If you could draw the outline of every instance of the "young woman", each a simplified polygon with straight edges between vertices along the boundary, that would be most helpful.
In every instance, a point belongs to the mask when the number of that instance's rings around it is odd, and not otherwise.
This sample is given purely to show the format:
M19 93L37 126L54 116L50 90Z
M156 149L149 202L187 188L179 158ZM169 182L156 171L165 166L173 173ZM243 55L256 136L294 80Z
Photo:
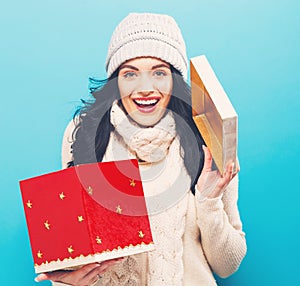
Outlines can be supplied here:
M126 257L101 263L88 264L75 271L57 271L39 275L36 280L51 280L54 285L144 285L155 286L168 285L216 285L213 273L225 278L237 270L246 253L246 243L237 205L238 193L238 182L232 161L228 163L225 174L221 176L216 170L212 170L212 157L192 119L190 90L186 82L188 64L185 45L180 30L172 17L166 15L142 13L143 14L129 14L115 29L109 46L106 64L108 79L102 82L91 79L93 100L85 104L66 129L63 141L62 158L64 168L73 165L101 161L121 160L135 158L139 160L140 170L149 213L154 242L156 247L154 251Z

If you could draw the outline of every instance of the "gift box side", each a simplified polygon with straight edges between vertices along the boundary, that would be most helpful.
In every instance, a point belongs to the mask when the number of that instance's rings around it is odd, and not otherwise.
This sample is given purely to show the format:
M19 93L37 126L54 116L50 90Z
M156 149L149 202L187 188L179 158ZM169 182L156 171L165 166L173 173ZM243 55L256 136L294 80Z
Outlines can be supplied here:
M80 165L20 182L20 184L36 273L46 272L61 269L78 267L83 264L110 259L152 250L154 247L137 161L132 159L119 162L96 163ZM105 201L98 200L104 197Z
M153 249L153 242L145 199L144 196L137 160L125 160L123 161L98 163L98 168L91 169L87 173L87 165L78 166L78 171L86 189L87 183L91 186L92 192L82 191L83 199L88 219L88 224L92 245L97 258L102 260L115 258L142 252Z
M236 117L237 115L235 110L233 106L214 72L207 59L204 55L196 57L190 59L190 63L191 62L195 70L202 82L206 90L208 95L211 99L217 110L222 120L229 118Z
M21 181L20 185L28 230L35 269L36 273L51 271L64 268L71 265L73 258L83 255L85 256L90 254L92 250L89 238L88 228L84 220L84 210L81 190L73 167L64 170Z
M147 216L131 216L122 214L123 209L126 208L121 202L112 210L101 207L85 192L83 193L86 211L88 214L88 222L91 242L93 247L93 252L95 255L95 259L99 259L99 261L116 258L139 253L151 250L154 248L150 224Z

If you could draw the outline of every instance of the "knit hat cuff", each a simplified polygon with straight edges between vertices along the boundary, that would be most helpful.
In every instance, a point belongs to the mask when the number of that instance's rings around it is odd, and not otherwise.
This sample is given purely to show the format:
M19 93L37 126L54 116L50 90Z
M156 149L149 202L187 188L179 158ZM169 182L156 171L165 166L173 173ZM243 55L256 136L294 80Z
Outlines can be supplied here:
M107 73L108 77L122 64L128 60L138 57L148 56L148 57L152 55L156 57L173 65L176 69L180 71L182 75L185 80L187 79L187 62L186 55L181 54L178 57L178 49L167 42L162 43L161 39L158 40L154 39L143 39L137 39L137 40L126 43L117 50L110 59L108 58L106 62L110 64L107 67Z

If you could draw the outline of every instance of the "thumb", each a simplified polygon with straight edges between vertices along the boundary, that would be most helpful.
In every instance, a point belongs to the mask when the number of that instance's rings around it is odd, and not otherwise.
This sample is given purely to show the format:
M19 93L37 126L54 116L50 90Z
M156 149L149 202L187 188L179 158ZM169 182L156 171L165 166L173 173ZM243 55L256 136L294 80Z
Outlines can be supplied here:
M61 271L59 270L57 271L55 271L46 273L42 273L37 276L34 280L36 281L34 282L39 282L47 280L50 280L55 281L59 279L66 271L61 270Z
M36 278L35 276L35 280L34 278L35 282L40 282L45 280L49 280L49 278L47 274L43 273L41 274L39 274Z
M204 145L202 145L202 148L204 152L204 159L203 172L210 172L212 168L212 155L209 149Z

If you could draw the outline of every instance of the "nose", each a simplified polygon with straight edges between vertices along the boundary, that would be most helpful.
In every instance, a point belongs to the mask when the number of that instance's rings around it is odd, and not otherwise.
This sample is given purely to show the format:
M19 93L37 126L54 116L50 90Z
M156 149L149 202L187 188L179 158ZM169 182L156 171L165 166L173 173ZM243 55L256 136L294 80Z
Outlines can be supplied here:
M147 97L154 93L153 89L152 91L150 90L141 90L137 92L139 93L138 94L144 97Z
M154 93L154 86L150 76L146 74L144 74L141 76L140 83L138 93L143 96L148 96Z

